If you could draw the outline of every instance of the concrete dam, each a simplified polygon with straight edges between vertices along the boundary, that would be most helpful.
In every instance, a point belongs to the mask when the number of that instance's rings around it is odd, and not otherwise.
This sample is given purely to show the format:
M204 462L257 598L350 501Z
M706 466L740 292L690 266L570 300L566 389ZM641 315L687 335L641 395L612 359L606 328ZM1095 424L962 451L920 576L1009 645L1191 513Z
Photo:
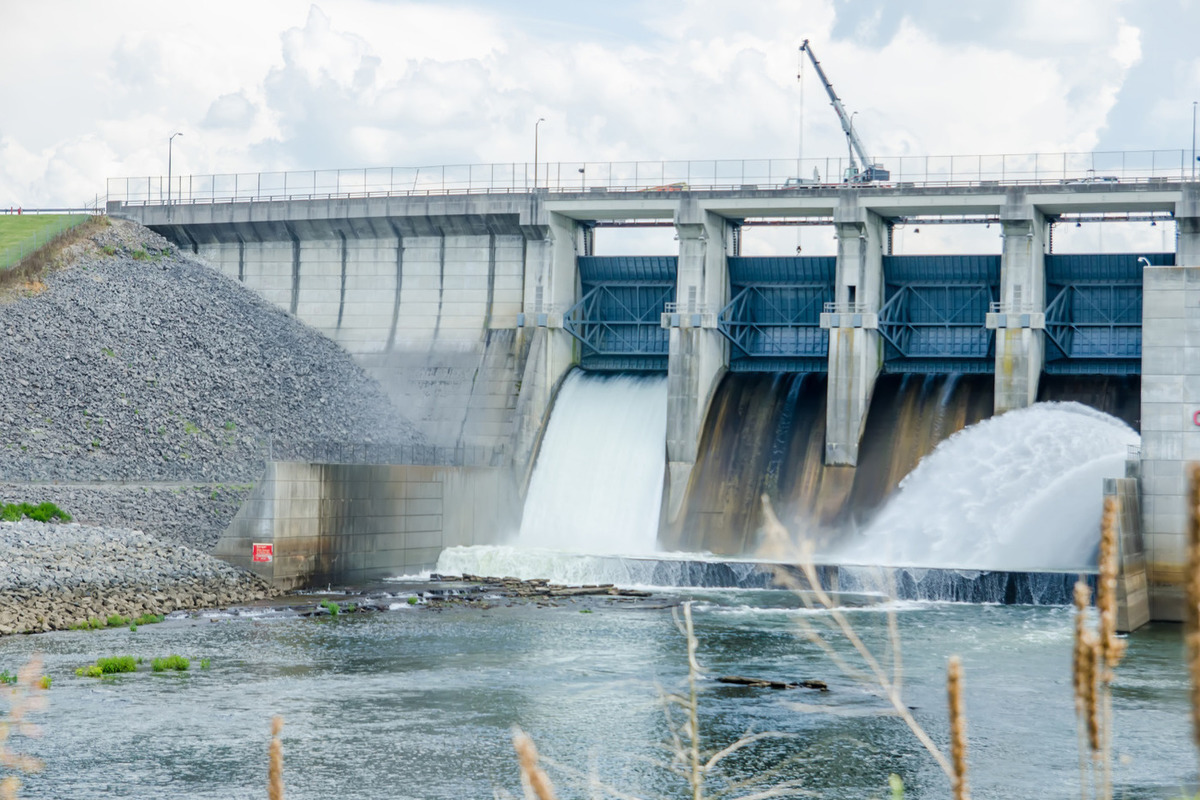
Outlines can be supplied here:
M326 334L352 354L433 441L459 448L462 463L449 465L275 464L231 529L225 556L283 582L380 576L429 566L428 549L489 542L524 529L521 508L560 388L572 370L659 376L665 399L658 543L671 549L740 554L752 551L758 524L757 496L766 491L797 526L819 534L862 521L940 441L974 423L1044 401L1079 401L1124 420L1142 433L1140 451L1131 450L1127 472L1142 537L1127 556L1154 619L1179 619L1184 558L1183 464L1200 454L1200 185L1169 179L1100 182L1051 180L834 186L666 185L628 189L504 189L248 196L205 190L177 192L175 203L110 189L109 213L145 224ZM1177 231L1174 252L1053 254L1052 233L1056 221L1123 216L1173 220ZM891 253L892 226L900 219L987 221L1003 235L1000 255L899 255ZM837 257L741 255L743 226L788 220L829 224L837 238ZM679 242L674 256L605 256L595 252L596 227L634 221L672 226ZM276 561L266 566L250 561L250 543L275 541Z

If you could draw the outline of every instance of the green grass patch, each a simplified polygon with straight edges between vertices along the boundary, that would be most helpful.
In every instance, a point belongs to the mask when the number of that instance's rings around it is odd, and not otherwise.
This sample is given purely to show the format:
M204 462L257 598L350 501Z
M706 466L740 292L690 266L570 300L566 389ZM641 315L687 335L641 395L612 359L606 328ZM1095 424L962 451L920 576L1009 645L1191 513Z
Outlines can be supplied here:
M18 679L17 675L12 673L7 670L0 671L0 685L15 685Z
M98 630L128 626L131 631L136 631L137 626L158 623L164 621L165 615L144 614L134 618L129 618L115 614L103 619L94 617L87 620L70 626L69 630Z
M2 214L0 218L0 269L8 268L56 235L89 219L88 215L16 215Z
M48 522L52 519L57 519L63 522L70 522L72 517L52 502L44 502L35 506L29 503L7 504L0 506L0 519L11 522L19 521L24 517L41 522Z
M187 671L190 666L190 661L188 658L173 654L164 658L155 658L151 661L152 672L179 671Z
M123 656L105 657L98 658L94 664L76 669L76 675L83 677L101 677L107 675L136 672L137 666L137 661L132 655L124 655Z
M319 604L328 611L331 616L337 616L341 610L338 604L328 600L324 600Z

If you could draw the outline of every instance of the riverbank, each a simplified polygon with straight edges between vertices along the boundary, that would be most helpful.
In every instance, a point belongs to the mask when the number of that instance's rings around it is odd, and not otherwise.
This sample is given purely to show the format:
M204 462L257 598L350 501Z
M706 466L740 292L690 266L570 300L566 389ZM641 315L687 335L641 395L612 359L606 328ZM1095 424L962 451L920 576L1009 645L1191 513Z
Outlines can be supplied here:
M252 602L280 594L257 576L231 566L203 552L130 528L25 521L0 523L0 635L70 629L117 616L128 618L166 614L177 610L215 608Z
M501 606L529 605L535 608L574 606L586 611L603 606L643 602L654 597L651 592L619 588L611 584L563 585L542 579L524 580L508 577L433 575L424 580L382 582L362 587L340 587L335 591L285 594L258 577L189 547L131 528L25 521L0 523L0 635L44 632L101 626L111 617L130 619L182 611L258 614L265 608L301 616L380 612L406 607L435 611L452 608L487 610ZM673 607L679 600L670 597L666 604ZM646 608L668 607L654 602Z

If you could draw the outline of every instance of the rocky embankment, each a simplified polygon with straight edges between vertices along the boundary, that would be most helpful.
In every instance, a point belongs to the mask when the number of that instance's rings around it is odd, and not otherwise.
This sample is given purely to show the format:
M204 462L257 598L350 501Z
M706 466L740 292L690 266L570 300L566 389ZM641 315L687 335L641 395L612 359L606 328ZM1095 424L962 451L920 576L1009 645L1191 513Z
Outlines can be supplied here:
M124 528L45 523L24 520L16 523L0 522L0 635L66 629L117 615L134 619L145 614L164 614L183 609L219 607L261 599L274 593L264 580L192 548L165 543L141 531Z
M177 250L163 238L136 224L115 220L62 252L59 265L36 282L5 291L0 303L0 502L56 502L81 522L141 528L205 550L211 547L269 458L300 457L315 446L334 444L413 445L423 442L377 384L336 344L198 259ZM146 487L138 498L128 487ZM53 484L72 484L60 493Z
M16 526L32 548L41 532L58 546L36 550L47 560L16 583L5 557L0 559L0 614L16 619L10 601L20 597L21 621L0 622L0 631L28 626L31 608L38 626L61 627L50 619L68 620L70 612L124 614L145 596L161 608L223 603L254 596L243 574L206 566L199 574L173 572L162 565L196 561L196 550L210 550L261 474L266 460L294 458L347 445L398 448L425 443L377 384L336 344L208 265L137 224L112 219L63 249L46 273L0 293L0 504L53 502L83 526ZM101 554L113 571L78 579L88 561L77 552ZM93 538L113 540L115 551L95 550ZM161 554L145 564L140 560L151 552Z

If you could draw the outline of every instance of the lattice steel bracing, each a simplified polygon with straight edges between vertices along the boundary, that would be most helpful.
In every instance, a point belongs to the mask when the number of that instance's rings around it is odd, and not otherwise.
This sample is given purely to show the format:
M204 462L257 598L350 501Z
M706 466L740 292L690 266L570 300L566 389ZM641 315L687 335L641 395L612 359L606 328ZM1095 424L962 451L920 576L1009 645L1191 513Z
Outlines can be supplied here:
M1046 371L1052 373L1091 374L1136 374L1140 372L1142 307L1142 257L1154 266L1174 264L1174 255L1169 253L1143 255L1133 254L1056 254L1046 256L1047 293L1046 316Z
M756 285L741 288L718 317L718 328L744 356L754 357L824 357L828 350L828 333L819 327L820 313L829 295L825 284L794 284L790 285Z
M661 315L675 295L676 257L599 257L592 256L578 258L582 298L564 314L563 328L582 345L581 360L584 366L600 369L666 370L669 352L669 332L661 327Z
M897 256L884 258L886 300L879 312L879 330L887 345L885 365L891 371L923 371L935 365L938 370L988 372L994 369L994 332L986 328L986 316L990 305L999 296L999 256Z
M666 286L628 283L606 283L590 289L579 302L564 315L564 328L586 348L586 354L605 356L631 355L638 356L665 356L669 353L668 331L660 327L661 317L667 303L673 299L675 291L674 283Z
M820 328L820 316L825 303L833 301L836 259L828 257L731 257L729 263L732 298L717 317L718 330L732 342L731 361L735 370L740 362L753 361L779 369L781 364L795 370L820 371L827 369L828 331Z
M1080 282L1061 287L1046 307L1046 334L1061 354L1070 359L1141 359L1141 316L1142 308L1141 285L1118 285L1089 282Z

